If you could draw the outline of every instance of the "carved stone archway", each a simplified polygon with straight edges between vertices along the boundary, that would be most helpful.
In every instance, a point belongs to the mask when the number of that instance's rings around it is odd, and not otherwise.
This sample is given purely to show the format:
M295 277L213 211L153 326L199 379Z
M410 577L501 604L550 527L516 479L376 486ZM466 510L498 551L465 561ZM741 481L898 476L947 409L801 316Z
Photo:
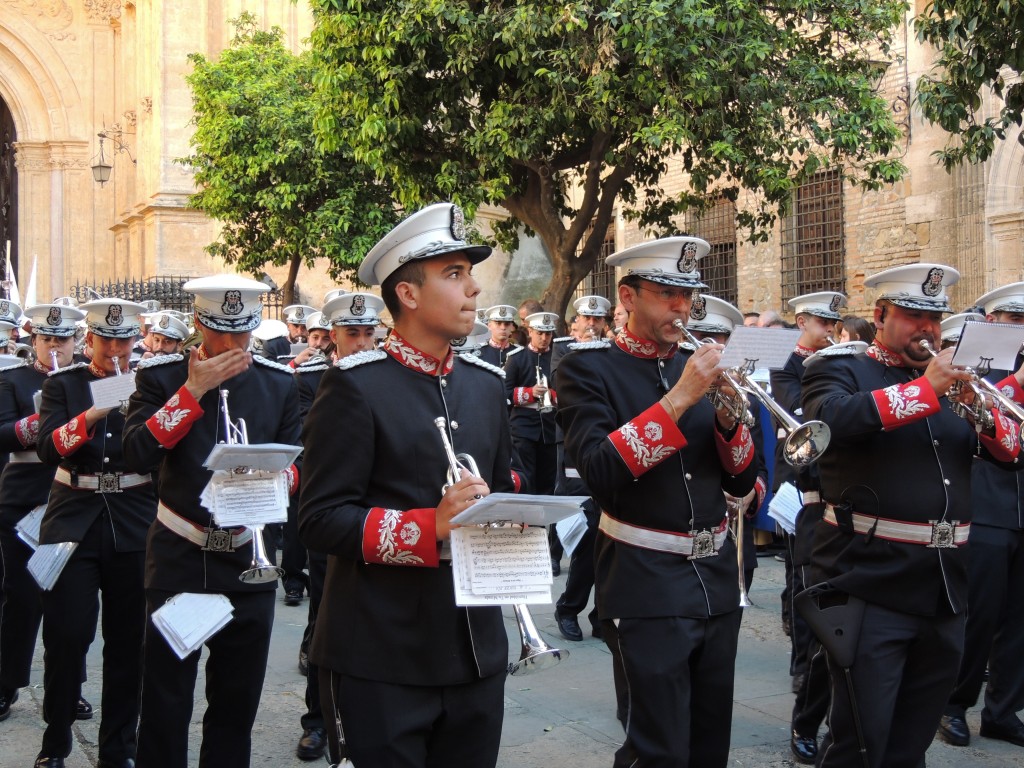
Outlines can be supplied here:
M1020 128L1008 133L1005 139L998 144L991 159L986 201L986 215L989 232L988 266L990 274L988 289L1004 284L1024 280L1024 148L1018 140Z

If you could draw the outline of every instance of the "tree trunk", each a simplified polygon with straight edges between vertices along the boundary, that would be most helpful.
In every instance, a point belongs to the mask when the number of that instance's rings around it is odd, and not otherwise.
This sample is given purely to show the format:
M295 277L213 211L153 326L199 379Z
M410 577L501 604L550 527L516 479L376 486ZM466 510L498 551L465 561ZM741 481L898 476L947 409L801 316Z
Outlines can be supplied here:
M296 303L295 298L295 285L299 269L302 263L302 258L300 253L294 253L289 262L289 266L288 275L284 284L281 288L282 296L283 306L288 306Z

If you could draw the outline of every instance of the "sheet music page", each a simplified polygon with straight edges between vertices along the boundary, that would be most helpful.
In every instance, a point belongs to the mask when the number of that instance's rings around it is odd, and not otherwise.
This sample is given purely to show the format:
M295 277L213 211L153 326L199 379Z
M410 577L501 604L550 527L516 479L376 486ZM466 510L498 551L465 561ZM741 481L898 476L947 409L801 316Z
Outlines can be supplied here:
M553 581L546 529L541 527L520 528L514 527L468 529L466 539L470 554L470 574L471 586L475 594L486 594L515 589L531 591L538 587L550 586Z
M798 329L763 328L739 326L735 328L729 338L722 357L721 365L727 368L741 367L749 360L755 361L754 368L771 370L783 368L795 348L801 333Z
M504 532L518 536L523 536L518 526L488 529L473 526L454 529L451 536L452 564L456 604L462 606L500 605L521 603L536 604L549 604L551 600L550 581L545 584L524 584L511 569L514 565L506 562L503 566L497 561L503 548L502 544L487 545L482 551L490 553L494 562L475 562L481 549L477 541L479 537ZM528 529L539 531L544 540L544 554L548 578L550 578L550 556L547 552L546 533L544 528ZM537 568L524 568L524 578L527 583L536 579ZM490 585L474 587L474 571L479 572ZM523 544L512 544L511 551ZM505 578L501 574L501 566L506 570ZM535 545L527 544L527 548Z
M467 525L489 523L524 523L528 525L549 525L576 513L589 496L558 496L504 493L493 493L476 502L466 510L451 518L452 524Z
M208 469L229 471L241 467L272 472L279 472L289 467L302 451L301 446L275 443L249 444L230 444L219 443L214 446L203 465Z
M135 382L135 371L120 375L109 375L104 378L91 382L90 387L94 406L98 409L118 408L129 399L136 389Z
M16 523L15 528L18 537L34 550L38 548L39 542L41 523L47 506L44 504L33 509Z
M256 472L249 474L235 474L224 472L215 472L204 491L204 497L210 501L208 506L217 525L221 527L254 526L287 521L288 495L287 477L281 472Z
M769 516L776 520L785 531L791 535L796 533L796 520L802 508L802 502L797 489L791 482L784 482L774 496L769 504L768 512Z
M154 624L179 658L183 659L193 652L226 625L233 616L233 607L229 599L221 594L180 593L169 600L151 615Z
M987 363L989 368L1000 370L1015 370L1014 363L1024 341L1024 326L1004 323L966 322L963 327L953 359L953 364L977 369L983 361Z
M59 543L39 545L27 563L27 569L42 590L47 591L52 589L66 564L77 547L79 542L63 542Z
M574 550L586 532L587 528L587 522L585 513L581 510L576 514L559 520L555 525L557 535L563 546L566 556L571 557Z

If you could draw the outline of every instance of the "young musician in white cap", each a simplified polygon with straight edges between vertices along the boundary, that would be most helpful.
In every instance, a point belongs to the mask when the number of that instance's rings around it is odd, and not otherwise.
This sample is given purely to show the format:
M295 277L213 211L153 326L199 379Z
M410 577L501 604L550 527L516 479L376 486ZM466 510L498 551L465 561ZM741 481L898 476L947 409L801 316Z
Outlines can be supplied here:
M513 338L516 327L515 321L518 317L516 307L509 305L496 305L485 309L484 318L490 333L490 338L485 346L480 350L480 357L486 362L502 368L510 351L519 348Z
M984 684L984 705L981 711L980 735L1024 746L1024 725L1016 714L1024 705L1024 615L1019 609L1024 592L1024 486L1017 475L988 462L975 461L972 468L970 554L968 569L968 606L964 650L956 683L940 723L939 733L948 744L965 747L971 738L965 717L967 708L975 706ZM974 303L985 311L984 321L1024 326L1024 282L1017 282L989 291ZM1008 371L991 370L983 376L994 384L1007 377Z
M134 760L145 609L143 582L145 536L157 510L151 475L131 470L122 452L123 409L95 407L91 384L128 372L131 351L140 328L141 305L116 299L101 299L81 305L87 325L86 341L93 353L91 362L68 365L50 373L43 386L36 451L43 462L56 467L40 532L40 544L77 543L53 588L43 593L44 694L43 711L46 724L36 768L60 768L71 751L85 655L95 635L102 591L102 631L104 648L99 755L100 766L127 768ZM62 320L69 309L59 307Z
M303 760L314 760L322 757L326 746L326 733L320 697L319 668L308 660L309 647L315 628L326 575L327 556L322 552L311 549L308 553L309 575L309 601L307 623L300 648L300 665L306 678L305 711L299 720L303 731L296 748L296 755ZM365 292L343 292L327 300L322 311L323 320L330 329L329 340L334 348L337 362L356 353L376 349L375 330L379 323L384 304L378 296ZM296 380L298 385L300 418L304 422L311 408L323 375L336 361L319 358L296 367ZM312 344L314 331L311 325L310 330Z
M782 534L787 549L786 584L782 597L785 614L789 617L791 646L790 667L793 691L796 695L791 722L790 747L795 759L803 764L813 764L818 752L817 733L826 715L829 701L829 680L824 655L818 653L820 646L802 617L793 610L793 598L807 586L806 574L813 545L813 532L823 512L816 464L797 469L787 463L783 455L784 440L777 440L774 461L774 493L787 481L799 490L804 504L797 518L797 529L794 535ZM847 305L847 297L840 292L822 291L794 297L788 303L795 316L796 327L801 331L794 350L783 368L770 372L772 398L789 414L801 421L802 412L801 400L804 360L831 345L836 324L841 318L840 310Z
M3 569L0 621L0 720L6 719L21 687L28 686L32 659L42 615L41 591L25 567L33 551L17 534L15 525L35 508L46 503L56 468L41 462L35 450L39 432L39 420L35 398L50 371L72 364L77 320L85 319L85 313L55 305L37 305L26 309L35 361L0 371L0 451L11 456L0 477L0 553ZM76 719L92 717L92 706L79 697ZM7 308L16 315L22 311L12 305Z
M449 340L468 334L474 323L479 285L472 274L473 265L487 257L491 249L466 242L462 211L455 205L439 202L404 219L368 253L358 272L361 282L381 286L382 297L395 322L383 348L352 355L324 374L303 434L305 461L299 533L309 548L332 556L309 659L320 667L324 707L331 743L331 762L337 762L341 747L355 766L495 766L500 739L507 660L506 632L499 607L456 607L450 562L442 546L449 537L451 517L492 491L512 491L509 427L500 374L474 356L454 356ZM439 417L455 452L473 455L480 477L465 473L442 491L449 465L437 424Z
M220 275L188 281L182 288L195 295L194 314L203 342L185 357L177 353L140 362L137 374L137 390L130 402L124 438L125 459L137 472L157 472L159 506L149 533L146 554L146 637L137 762L138 768L186 768L189 757L188 737L200 649L180 660L148 616L180 592L222 594L232 602L232 619L205 643L209 653L206 668L206 709L199 755L201 765L249 766L252 729L259 703L268 655L277 580L259 583L239 580L254 560L254 532L247 528L220 529L199 499L212 474L202 465L216 444L228 441L226 420L244 420L249 443L298 444L299 426L293 370L248 352L252 331L260 322L263 309L261 298L268 286L237 275ZM297 469L287 470L290 492L297 488Z
M681 332L675 323L686 323L696 289L703 288L696 261L710 249L704 240L682 235L630 247L608 258L608 265L625 270L618 287L618 298L630 313L627 325L612 344L570 353L560 363L557 378L560 400L558 419L565 432L565 447L601 512L594 552L597 602L604 640L622 660L629 693L625 742L616 754L614 766L674 764L713 768L726 765L729 751L735 658L741 617L736 550L728 536L725 492L742 499L755 485L757 467L749 430L724 410L718 412L704 395L720 374L721 344L703 345L692 353L679 349Z
M283 309L283 317L288 329L289 340L293 344L303 343L308 341L308 331L307 322L310 315L317 311L314 307L306 305L297 304L288 306Z
M824 350L809 361L804 377L802 399L804 418L823 420L831 430L830 446L817 463L824 513L816 528L810 568L811 585L828 583L832 596L824 606L845 605L842 637L851 644L844 648L833 643L838 633L828 632L819 637L828 654L832 696L828 717L829 729L819 749L817 766L921 765L955 680L961 655L967 599L966 544L971 528L971 465L982 458L1019 469L1016 427L1000 414L993 412L993 427L978 431L954 413L945 395L952 385L971 378L965 370L952 366L953 349L938 351L942 315L951 311L946 291L960 276L954 269L938 264L911 264L887 270L865 279L865 288L874 289L876 338L865 354L849 349ZM1020 398L1024 371L1003 381ZM852 664L841 669L837 655L849 652ZM810 609L805 616L811 624L817 613Z

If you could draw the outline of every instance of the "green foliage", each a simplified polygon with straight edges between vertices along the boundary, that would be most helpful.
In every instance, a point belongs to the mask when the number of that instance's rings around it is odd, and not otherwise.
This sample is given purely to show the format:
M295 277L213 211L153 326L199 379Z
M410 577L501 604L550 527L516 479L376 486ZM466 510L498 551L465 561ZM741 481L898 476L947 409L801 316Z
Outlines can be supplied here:
M195 133L192 139L193 154L178 161L193 168L199 190L189 201L222 224L219 239L206 250L257 275L266 264L292 264L291 282L300 262L312 268L315 257L328 258L331 279L350 273L376 241L393 226L396 216L389 191L366 166L356 163L338 147L328 152L318 148L312 136L314 112L311 57L308 52L296 55L284 48L281 29L261 30L250 13L235 20L236 36L216 62L196 53L190 56L194 69L186 79L193 92Z
M752 239L762 238L793 189L818 168L839 165L848 179L873 189L898 179L905 168L890 156L902 140L885 101L873 91L874 58L888 54L889 35L906 10L902 0L597 0L527 1L489 0L311 0L318 20L312 38L318 68L314 79L320 104L315 120L316 140L326 151L345 147L393 185L402 204L411 207L446 196L471 207L486 202L503 205L513 216L497 233L502 246L513 247L521 225L543 238L552 259L555 274L545 300L555 311L594 263L616 201L649 232L674 232L673 218L686 209L709 204L711 195L753 190L756 201L740 215ZM689 175L689 189L671 195L661 186L671 157L680 157ZM592 219L595 235L583 240Z
M936 154L947 170L965 161L980 162L991 156L996 140L1004 139L1008 128L1013 125L1020 126L1024 107L1024 85L1018 77L1024 72L1024 6L1017 0L935 0L915 22L919 39L937 46L940 54L933 71L919 80L918 101L925 117L953 135L951 141ZM982 107L981 91L988 87L1004 101L999 113L993 116L978 115ZM1024 132L1017 139L1024 145ZM1017 81L1007 86L1015 75Z

